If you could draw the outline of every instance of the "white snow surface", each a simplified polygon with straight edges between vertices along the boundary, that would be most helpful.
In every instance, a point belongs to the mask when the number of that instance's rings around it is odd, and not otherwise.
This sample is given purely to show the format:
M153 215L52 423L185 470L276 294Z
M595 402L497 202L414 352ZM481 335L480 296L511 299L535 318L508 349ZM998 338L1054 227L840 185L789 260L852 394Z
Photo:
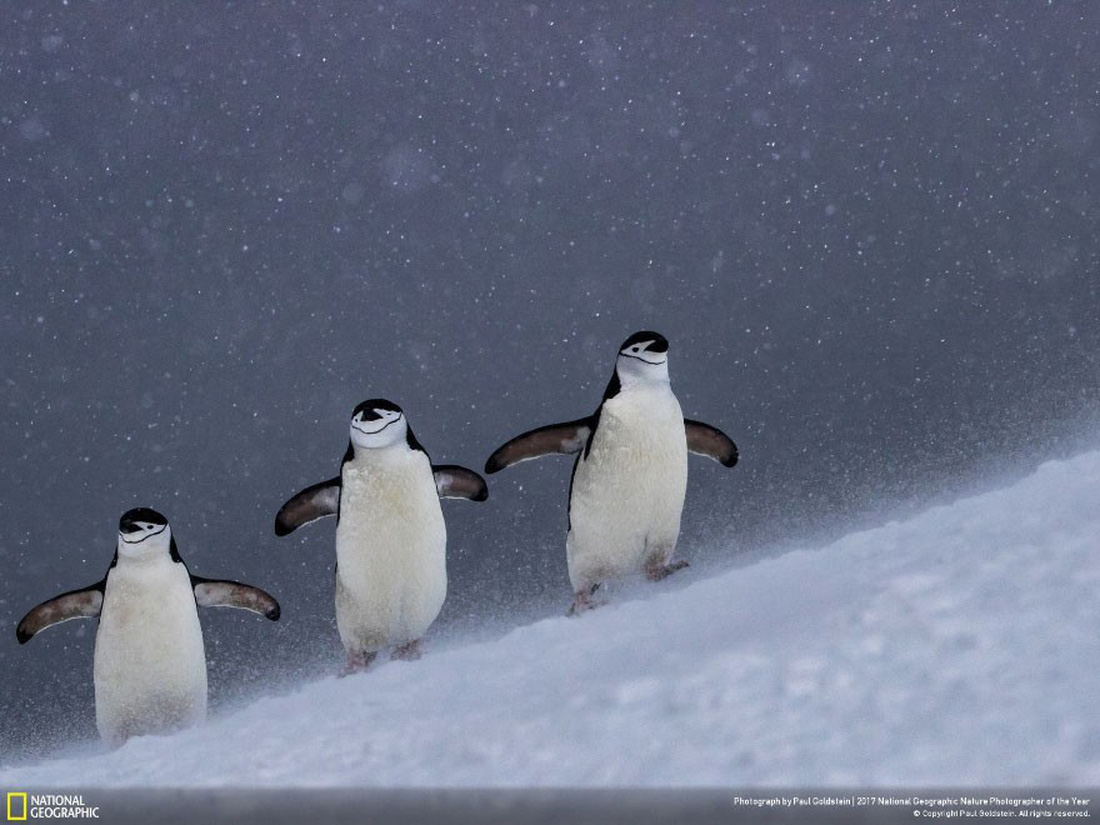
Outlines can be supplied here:
M353 678L326 677L256 701L175 736L136 738L117 750L0 768L0 786L451 786L1100 785L1100 451L1045 465L1016 484L853 535L816 550L798 550L703 579L697 567L655 586L640 586L582 618L553 617L519 628L494 641L431 648L420 662L388 662Z

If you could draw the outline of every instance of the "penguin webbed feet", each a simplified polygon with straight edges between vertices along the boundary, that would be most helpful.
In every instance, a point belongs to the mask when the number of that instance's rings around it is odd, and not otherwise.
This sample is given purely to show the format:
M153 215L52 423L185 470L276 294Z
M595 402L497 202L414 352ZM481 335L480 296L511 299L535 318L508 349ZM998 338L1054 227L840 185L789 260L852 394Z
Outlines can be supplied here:
M378 650L369 652L348 652L346 662L339 674L341 678L367 670L379 655ZM390 653L389 657L391 661L412 661L420 659L422 655L421 639L417 639L410 642L395 646Z
M348 652L346 662L339 674L340 679L363 671L367 669L377 656L377 651L370 652Z
M569 617L574 617L588 611L607 604L607 600L597 600L592 598L600 587L600 583L597 582L586 589L583 588L575 593L574 600L566 614Z
M646 568L645 573L648 580L654 582L660 581L678 571L691 566L687 560L681 560L670 564L649 564Z
M412 641L394 648L390 656L390 660L413 661L420 659L422 655L422 651L419 638Z

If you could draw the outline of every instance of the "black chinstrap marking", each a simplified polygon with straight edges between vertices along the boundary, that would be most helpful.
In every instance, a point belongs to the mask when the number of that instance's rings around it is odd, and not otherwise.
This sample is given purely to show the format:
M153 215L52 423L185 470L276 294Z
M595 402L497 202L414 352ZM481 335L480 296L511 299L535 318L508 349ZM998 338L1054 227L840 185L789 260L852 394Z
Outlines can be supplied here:
M661 361L655 362L647 360L638 356L623 352L618 353L622 357L631 358L652 366L667 364L667 358Z
M156 532L144 534L142 538L132 541L128 540L125 535L120 529L119 533L120 537L125 544L136 544L141 543L147 539L162 533L167 529L167 522Z
M365 430L355 425L357 424L353 421L351 425L352 428L366 435L375 435L380 433L393 424L394 424L401 420L401 416L396 417L398 418L393 419L382 427L377 430L371 431Z

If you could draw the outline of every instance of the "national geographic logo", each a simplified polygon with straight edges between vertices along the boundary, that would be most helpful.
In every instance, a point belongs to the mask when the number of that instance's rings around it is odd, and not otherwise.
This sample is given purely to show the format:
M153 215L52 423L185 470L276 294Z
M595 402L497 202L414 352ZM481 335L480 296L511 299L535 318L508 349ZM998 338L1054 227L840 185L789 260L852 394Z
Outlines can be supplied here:
M32 820L100 819L100 806L86 805L81 794L29 794L25 792L7 792L6 797L6 817L8 822L20 822Z
M6 799L6 816L8 821L23 821L27 820L28 795L24 792L20 793L14 793L8 792Z

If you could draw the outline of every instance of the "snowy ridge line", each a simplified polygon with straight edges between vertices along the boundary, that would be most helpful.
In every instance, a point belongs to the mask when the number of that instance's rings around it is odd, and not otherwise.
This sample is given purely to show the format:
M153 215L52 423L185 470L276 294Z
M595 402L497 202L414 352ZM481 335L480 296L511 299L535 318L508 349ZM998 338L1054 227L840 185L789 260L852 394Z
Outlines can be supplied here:
M1100 784L1100 725L1093 698L1100 693L1100 558L1099 451L1065 461L1047 463L1014 485L842 538L822 549L796 551L674 588L655 587L650 598L614 602L577 620L557 616L516 628L500 639L432 652L416 663L391 662L347 679L326 678L256 702L172 737L138 737L115 751L0 769L0 786L342 787L771 787L1094 786Z

